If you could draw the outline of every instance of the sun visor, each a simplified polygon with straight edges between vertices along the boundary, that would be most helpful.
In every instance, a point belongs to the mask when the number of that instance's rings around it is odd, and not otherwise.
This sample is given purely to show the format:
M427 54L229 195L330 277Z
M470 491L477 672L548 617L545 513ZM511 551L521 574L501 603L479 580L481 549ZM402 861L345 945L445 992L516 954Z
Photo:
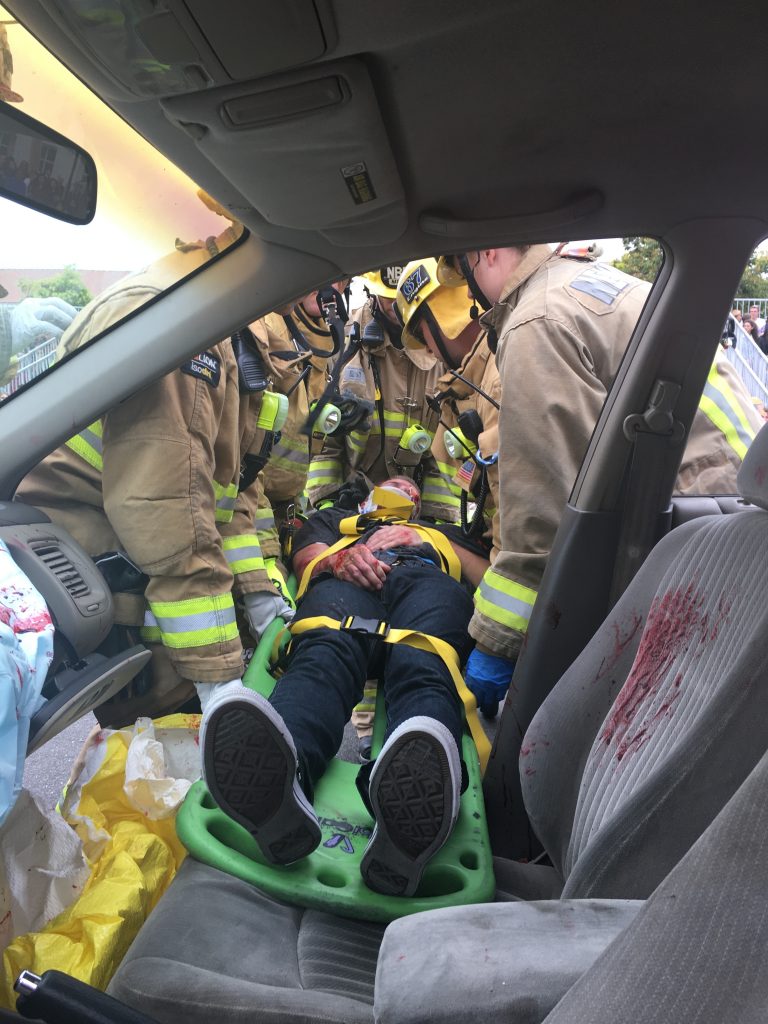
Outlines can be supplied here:
M216 3L204 0L127 0L97 3L79 0L49 0L47 5L106 75L133 95L144 98L183 94L268 75L323 58L336 41L336 32L327 0L226 0Z
M283 227L326 232L336 244L371 244L393 240L401 235L407 223L403 189L367 70L360 61L348 60L320 65L265 80L164 100L162 106L168 117L189 133L200 150L268 222Z

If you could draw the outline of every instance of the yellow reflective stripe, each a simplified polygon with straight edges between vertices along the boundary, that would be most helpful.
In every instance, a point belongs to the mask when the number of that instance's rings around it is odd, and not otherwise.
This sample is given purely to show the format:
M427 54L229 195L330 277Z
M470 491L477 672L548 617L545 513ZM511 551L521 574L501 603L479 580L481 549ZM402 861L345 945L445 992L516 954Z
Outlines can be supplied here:
M235 575L246 572L266 569L258 538L255 534L244 534L223 538L222 545L230 569Z
M212 481L216 505L215 512L215 520L219 522L227 523L232 521L235 506L238 494L238 486L235 482L226 486L219 484L216 480Z
M742 461L755 434L731 388L718 372L716 363L712 365L699 406L701 410L724 436L728 444Z
M456 508L460 507L460 496L454 493L448 488L431 483L425 482L422 491L422 503L431 502L445 504Z
M342 479L342 468L340 462L334 459L320 458L311 460L307 481L307 487L317 487L329 484L341 483Z
M537 594L535 590L508 579L488 568L485 573L474 595L476 609L482 614L504 626L523 632L527 630L530 617Z
M366 450L368 442L368 434L358 431L348 433L346 440L349 447L359 454L364 452Z
M253 524L255 529L260 533L275 529L275 522L273 513L271 509L258 509L253 518Z
M395 424L400 422L404 425L407 421L407 417L404 411L396 410L389 410L385 408L383 411L383 415L385 422L389 422Z
M308 453L305 451L300 459L295 456L299 453L290 453L287 457L282 457L273 455L270 459L270 467L283 470L290 473L305 476L308 464Z
M103 428L100 420L97 420L78 434L66 441L66 445L86 462L99 472L103 472L103 446L102 442Z
M194 648L217 643L227 643L238 638L234 604L230 593L173 602L150 602L150 608L161 630L164 645L176 649Z
M273 458L275 453L286 459L296 461L308 455L308 442L305 438L298 439L282 436L280 441L273 447Z
M400 643L439 657L443 662L450 674L463 705L468 726L476 747L482 773L484 773L491 751L491 745L478 719L476 699L466 685L462 674L459 656L452 646L440 638L409 629L390 629L388 633L378 632L378 637L388 643ZM317 616L291 622L287 627L290 633L295 636L310 630L323 627L337 630L341 629L342 622L325 616Z
M162 632L158 624L156 619L149 609L145 609L144 623L140 630L140 635L143 640L150 643L162 643Z
M428 491L430 495L444 494L454 497L452 503L458 503L461 493L461 489L454 481L454 477L460 465L446 463L436 459L436 463L440 476L432 473L427 476L423 484L423 498Z
M408 422L408 418L404 412L399 410L393 410L383 409L383 415L385 430L385 436L396 437L400 437L406 428Z
M352 710L367 713L373 713L376 711L377 691L377 681L367 681L363 691L363 700Z

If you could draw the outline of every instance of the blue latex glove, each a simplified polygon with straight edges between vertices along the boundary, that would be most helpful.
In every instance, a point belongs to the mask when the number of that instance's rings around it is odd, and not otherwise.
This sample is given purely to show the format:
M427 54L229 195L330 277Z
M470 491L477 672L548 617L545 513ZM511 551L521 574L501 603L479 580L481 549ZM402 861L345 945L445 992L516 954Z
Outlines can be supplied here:
M494 718L498 711L499 702L504 700L510 684L515 665L513 660L483 652L475 648L471 653L466 664L464 676L466 684L476 698L479 710L486 718Z

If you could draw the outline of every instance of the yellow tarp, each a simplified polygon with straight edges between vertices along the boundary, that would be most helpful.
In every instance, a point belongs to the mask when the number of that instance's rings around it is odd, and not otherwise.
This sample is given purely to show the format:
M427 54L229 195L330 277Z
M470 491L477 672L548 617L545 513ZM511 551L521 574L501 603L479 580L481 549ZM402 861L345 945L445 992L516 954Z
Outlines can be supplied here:
M63 816L79 834L92 872L78 900L40 931L16 937L4 951L4 978L0 1002L6 1008L15 1008L13 981L24 968L40 974L49 969L57 969L104 990L128 948L184 860L186 851L175 835L175 816L153 821L131 806L123 791L126 756L133 733L128 729L96 738L98 752L86 760L86 774L95 755L103 758L91 778L80 787L76 781L62 807ZM156 729L183 730L189 742L195 741L199 716L175 715L154 722Z

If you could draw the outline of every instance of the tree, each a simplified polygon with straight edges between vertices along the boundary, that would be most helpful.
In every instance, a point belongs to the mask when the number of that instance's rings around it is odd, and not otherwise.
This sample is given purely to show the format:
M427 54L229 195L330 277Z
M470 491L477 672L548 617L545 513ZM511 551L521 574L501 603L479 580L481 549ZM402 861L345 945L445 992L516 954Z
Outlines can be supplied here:
M19 283L20 289L25 296L46 297L57 296L76 307L81 307L87 304L92 296L74 265L67 265L61 273L53 277L39 280L21 279Z
M743 274L736 293L736 298L768 298L768 253L755 251L750 258Z
M659 243L653 239L640 237L626 237L621 239L625 249L624 255L612 264L622 271L634 277L650 282L655 280L663 260L663 252Z

